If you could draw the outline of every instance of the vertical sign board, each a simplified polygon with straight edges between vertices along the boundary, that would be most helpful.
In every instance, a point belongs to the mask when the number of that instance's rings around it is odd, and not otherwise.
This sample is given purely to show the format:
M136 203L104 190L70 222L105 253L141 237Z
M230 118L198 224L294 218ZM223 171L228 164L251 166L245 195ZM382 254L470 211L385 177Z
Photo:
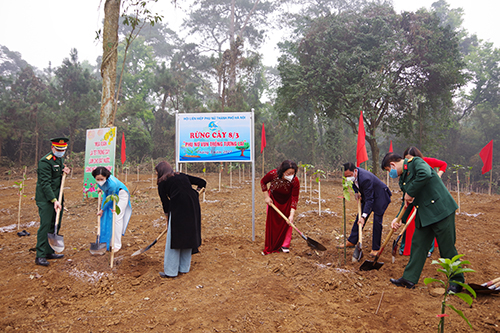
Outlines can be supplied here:
M185 113L176 115L176 162L182 162L253 162L253 120L252 113L248 112L239 112L237 113Z
M93 176L92 175L92 171L99 166L105 166L113 175L114 173L116 142L116 127L110 127L112 128L89 129L86 133L86 141L85 162L84 171L83 192L84 196L91 197L97 197L97 185Z
M218 113L186 113L176 114L176 170L179 163L208 162L252 162L252 179L255 179L254 118L253 109L252 112ZM255 240L255 182L252 180L252 240Z

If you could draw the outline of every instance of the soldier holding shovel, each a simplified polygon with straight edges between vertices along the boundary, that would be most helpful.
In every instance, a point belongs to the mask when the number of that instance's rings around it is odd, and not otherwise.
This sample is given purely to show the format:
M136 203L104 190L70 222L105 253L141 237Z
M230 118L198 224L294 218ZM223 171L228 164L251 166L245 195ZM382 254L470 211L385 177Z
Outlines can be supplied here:
M51 148L51 152L42 157L38 163L37 174L37 180L35 200L39 210L40 224L37 235L36 255L35 264L45 266L49 265L48 259L59 259L63 257L63 254L55 254L48 241L48 233L57 234L59 230L54 230L55 224L56 212L60 209L59 222L59 228L62 216L63 202L58 200L63 173L70 174L70 169L64 165L64 161L63 157L67 148L69 139L64 137L58 137L50 140L52 144Z
M415 219L415 232L412 239L410 259L401 278L397 279L389 280L397 286L413 289L418 281L427 257L427 253L435 237L438 242L441 257L450 259L458 254L455 245L456 238L455 221L455 211L458 207L453 198L435 171L420 157L413 157L406 159L395 153L387 153L381 164L382 169L390 172L390 178L400 177L399 185L403 193L404 201L402 207L413 206L417 208ZM462 286L455 284L450 284L449 290L456 293L462 291ZM453 276L453 280L464 283L464 277L462 273ZM391 225L395 231L402 225L395 219ZM403 221L407 219L411 209L406 209Z

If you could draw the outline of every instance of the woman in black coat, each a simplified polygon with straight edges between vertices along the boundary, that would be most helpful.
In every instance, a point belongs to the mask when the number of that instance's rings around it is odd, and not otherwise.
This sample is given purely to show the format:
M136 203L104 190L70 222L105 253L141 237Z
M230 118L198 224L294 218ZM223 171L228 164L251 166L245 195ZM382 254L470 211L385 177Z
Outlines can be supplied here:
M160 162L156 167L158 191L168 223L167 239L166 243L164 261L164 272L160 272L160 277L175 277L180 273L186 273L190 271L191 258L191 254L198 252L198 248L201 244L201 213L198 190L202 188L206 187L206 181L200 178L177 172L174 172L169 163L165 162ZM192 189L192 185L197 185L197 190Z

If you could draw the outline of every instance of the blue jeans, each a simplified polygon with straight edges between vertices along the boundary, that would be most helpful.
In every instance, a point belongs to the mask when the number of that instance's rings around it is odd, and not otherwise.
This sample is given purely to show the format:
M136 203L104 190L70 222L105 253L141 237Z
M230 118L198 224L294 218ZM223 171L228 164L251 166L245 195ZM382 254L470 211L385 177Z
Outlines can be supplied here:
M169 276L173 277L178 276L179 273L187 273L190 269L192 249L171 249L171 217L169 216L166 244L165 248L164 261L164 273Z

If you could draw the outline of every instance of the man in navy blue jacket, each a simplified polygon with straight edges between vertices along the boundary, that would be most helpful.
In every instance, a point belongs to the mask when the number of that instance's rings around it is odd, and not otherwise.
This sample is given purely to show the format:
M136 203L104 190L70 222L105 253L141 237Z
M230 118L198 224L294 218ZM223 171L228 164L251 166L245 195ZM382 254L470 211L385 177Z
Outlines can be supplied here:
M382 226L383 216L387 208L391 201L391 193L388 187L378 178L372 173L361 168L357 168L353 163L349 162L344 164L344 176L353 182L353 189L355 193L356 201L361 199L362 209L362 213L361 218L356 217L350 235L346 244L349 247L354 247L358 240L358 223L364 225L372 211L374 215L373 222L373 231L371 256L375 256L380 248L381 244Z

